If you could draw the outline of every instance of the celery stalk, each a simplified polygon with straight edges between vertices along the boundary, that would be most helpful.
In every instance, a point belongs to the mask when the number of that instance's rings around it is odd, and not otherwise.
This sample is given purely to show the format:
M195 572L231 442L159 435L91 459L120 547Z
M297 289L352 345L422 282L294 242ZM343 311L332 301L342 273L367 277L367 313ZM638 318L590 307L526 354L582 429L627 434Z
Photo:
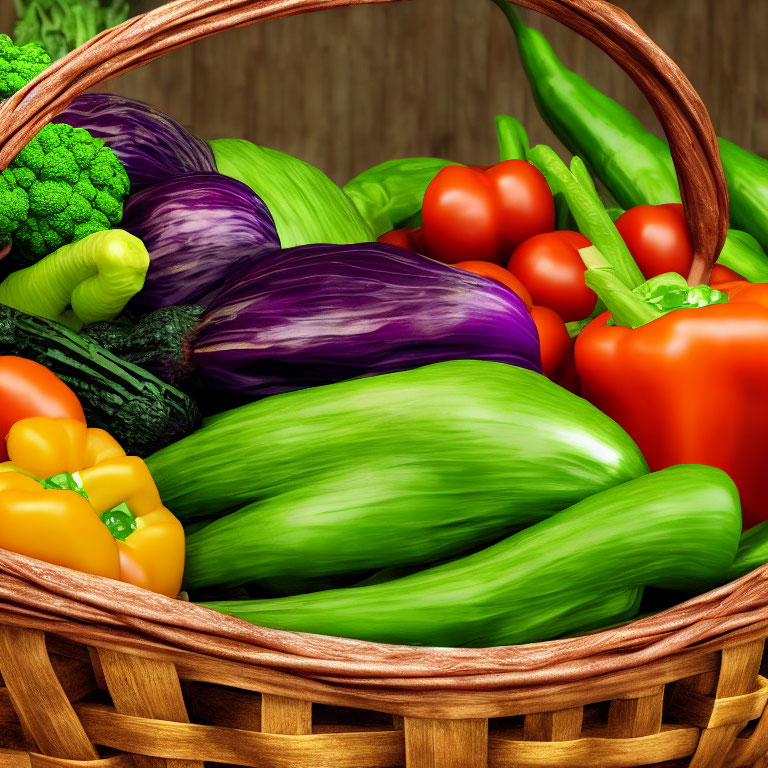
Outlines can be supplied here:
M529 159L545 176L553 192L563 194L580 231L598 248L608 262L613 267L618 278L631 289L643 283L644 278L599 197L583 162L574 157L570 171L552 148L544 145L538 145L529 152Z
M597 293L610 312L612 318L616 325L634 328L644 325L662 316L663 313L641 299L619 278L616 270L605 258L598 248L592 247L580 249L579 253L587 268L585 279L586 285Z

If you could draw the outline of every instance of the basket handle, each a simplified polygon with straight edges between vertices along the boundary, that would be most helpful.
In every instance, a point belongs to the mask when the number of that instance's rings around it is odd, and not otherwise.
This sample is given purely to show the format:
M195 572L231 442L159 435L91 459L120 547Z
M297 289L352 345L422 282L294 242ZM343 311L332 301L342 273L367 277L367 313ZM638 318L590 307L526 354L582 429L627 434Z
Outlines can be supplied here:
M715 131L699 95L673 60L657 47L628 14L604 0L510 0L516 4L543 13L573 29L602 49L628 73L652 106L667 137L678 176L684 208L694 247L694 262L688 279L691 284L705 283L725 241L729 219L729 202ZM330 8L397 1L391 0L196 0L174 0L104 32L56 62L22 90L0 105L0 169L4 169L30 139L78 96L91 87L146 64L189 43L227 29L242 27L261 21Z

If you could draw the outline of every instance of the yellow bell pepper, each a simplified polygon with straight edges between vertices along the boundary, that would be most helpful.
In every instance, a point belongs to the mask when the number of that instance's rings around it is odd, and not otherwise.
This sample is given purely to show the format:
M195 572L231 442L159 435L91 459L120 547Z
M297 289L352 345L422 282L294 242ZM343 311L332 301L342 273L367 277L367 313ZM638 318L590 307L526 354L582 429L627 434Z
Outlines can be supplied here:
M5 440L10 461L0 464L0 547L29 556L84 572L121 580L170 596L176 596L180 589L184 564L184 533L180 522L165 508L146 464L139 457L130 457L105 430L88 428L81 422L71 419L30 418L15 422Z

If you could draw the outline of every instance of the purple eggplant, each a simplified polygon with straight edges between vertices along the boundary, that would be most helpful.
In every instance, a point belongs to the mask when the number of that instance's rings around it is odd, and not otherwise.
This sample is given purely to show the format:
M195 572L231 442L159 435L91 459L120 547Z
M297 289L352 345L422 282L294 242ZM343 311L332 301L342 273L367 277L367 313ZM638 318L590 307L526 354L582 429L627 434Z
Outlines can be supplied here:
M88 130L92 135L103 140L114 151L125 167L131 183L131 192L135 193L148 186L189 173L217 171L213 153L206 141L192 134L172 118L141 102L113 94L84 94L75 99L73 103L53 121Z
M400 371L447 360L476 359L502 362L540 371L540 354L537 330L523 301L507 287L495 282L393 246L370 243L350 245L308 245L266 254L257 263L241 265L212 300L190 342L190 360L209 389L229 393L241 401L358 377Z
M216 173L197 173L178 177L149 187L130 197L125 207L121 227L142 240L149 251L150 264L143 290L132 299L131 306L145 310L184 304L207 304L209 298L217 292L241 258L254 263L264 252L280 247L274 221L264 202L246 185L232 178Z
M502 362L540 372L541 368L537 329L523 301L511 290L497 282L393 246L376 243L346 245L309 245L261 253L257 259L241 260L205 310L184 309L196 326L185 337L170 344L159 339L169 322L167 312L182 311L181 306L151 313L128 331L118 333L113 323L103 323L83 329L115 354L129 360L141 360L142 365L162 378L168 370L186 378L184 383L173 381L194 391L209 412L271 395L366 376L401 371L449 360L472 359ZM153 350L175 350L176 359L170 362Z

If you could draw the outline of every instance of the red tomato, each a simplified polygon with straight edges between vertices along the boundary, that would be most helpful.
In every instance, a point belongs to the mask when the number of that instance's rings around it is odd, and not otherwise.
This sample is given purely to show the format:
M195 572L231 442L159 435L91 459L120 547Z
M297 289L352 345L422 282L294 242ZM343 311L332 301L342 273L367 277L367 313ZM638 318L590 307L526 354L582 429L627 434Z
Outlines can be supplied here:
M486 173L496 190L502 209L501 251L500 256L502 263L519 244L538 234L550 232L555 229L555 207L554 198L545 178L537 168L525 160L509 160L491 167Z
M448 166L437 174L426 190L422 210L423 232L430 255L437 260L451 264L466 260L481 260L502 264L517 244L535 234L553 230L555 221L554 198L542 174L526 160L509 160L482 171L460 166Z
M584 275L586 268L577 250L592 245L587 238L577 232L559 231L534 236L520 245L514 252L509 262L509 269L530 291L534 304L552 309L566 322L584 319L590 315L596 304L597 296L585 283Z
M530 311L539 335L543 373L554 382L574 392L578 391L578 379L576 373L574 357L574 342L570 337L563 320L556 312L546 307L533 305Z
M521 298L525 303L527 308L531 308L532 300L531 295L524 285L507 269L491 262L479 261L466 261L454 264L453 266L467 271L493 279L509 288Z
M421 227L408 228L392 230L383 234L377 238L377 242L392 245L416 252L426 254L426 248Z
M5 448L5 439L12 425L19 420L32 417L73 418L85 423L85 418L82 407L74 392L47 368L33 361L24 358L11 356L0 356L0 460L4 461L8 458Z
M490 261L496 261L498 252L501 214L495 203L494 192L485 174L466 167L448 165L437 174L426 190L422 211L423 230L427 245L433 257L446 263L454 263L468 259Z
M387 232L381 235L377 238L377 242L395 246L409 250L413 250L413 244L409 229L396 229Z
M552 235L560 238L577 250L591 245L590 241L582 234L578 232L566 230L558 230L551 233Z
M693 247L681 203L660 205L642 205L628 210L617 219L616 227L627 245L635 261L646 279L668 272L676 272L687 278L693 259Z

